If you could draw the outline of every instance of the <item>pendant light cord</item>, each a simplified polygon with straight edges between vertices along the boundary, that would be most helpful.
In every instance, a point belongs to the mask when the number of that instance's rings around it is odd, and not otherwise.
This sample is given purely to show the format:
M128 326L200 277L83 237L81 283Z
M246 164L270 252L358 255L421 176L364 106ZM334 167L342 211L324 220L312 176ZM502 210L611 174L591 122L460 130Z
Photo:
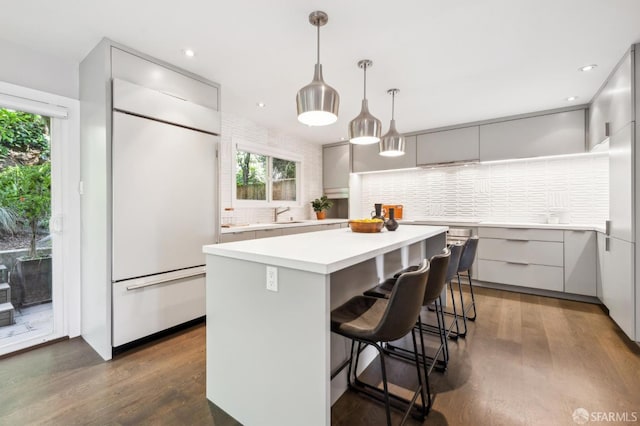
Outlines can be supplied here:
M364 74L364 100L366 100L366 73L367 67L366 62L363 66Z
M393 91L392 94L392 120L394 120L395 101L395 91Z
M317 28L317 64L320 64L320 26L318 23Z

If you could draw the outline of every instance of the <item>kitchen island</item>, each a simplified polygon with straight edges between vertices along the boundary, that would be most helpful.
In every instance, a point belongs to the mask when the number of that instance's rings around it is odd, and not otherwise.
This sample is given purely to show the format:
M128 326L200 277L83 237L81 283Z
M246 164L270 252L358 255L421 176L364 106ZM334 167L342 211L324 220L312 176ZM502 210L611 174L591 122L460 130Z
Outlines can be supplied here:
M211 402L243 424L278 425L296 424L327 425L331 422L330 407L346 389L346 371L336 372L348 357L349 341L330 332L330 311L352 297L359 294L402 269L440 252L445 245L447 226L401 226L397 231L366 234L353 233L349 228L206 246L202 249L206 255L206 290L207 330L206 395ZM374 358L373 351L365 351L363 367Z

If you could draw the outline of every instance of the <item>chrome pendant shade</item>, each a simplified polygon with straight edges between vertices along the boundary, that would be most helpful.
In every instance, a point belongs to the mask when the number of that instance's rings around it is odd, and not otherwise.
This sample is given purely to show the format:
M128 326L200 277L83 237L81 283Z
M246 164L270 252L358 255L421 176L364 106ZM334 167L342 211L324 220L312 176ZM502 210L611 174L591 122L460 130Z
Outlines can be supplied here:
M364 97L362 101L361 113L349 123L349 134L350 142L354 144L373 144L380 141L381 127L381 121L379 120L370 113L368 109L368 102L366 98L366 69L372 66L372 61L364 59L358 62L358 66L364 70Z
M381 139L379 145L379 154L382 156L386 156L390 157L401 156L405 154L405 139L396 129L394 116L395 96L399 91L399 89L390 89L386 92L392 95L392 117L389 130Z
M337 121L338 117L339 103L339 95L336 90L324 82L322 74L322 66L320 62L320 26L324 26L328 21L328 16L325 12L319 11L314 11L309 16L309 22L313 25L317 27L317 61L312 82L298 91L296 99L298 118L299 121L309 126L322 126L331 124Z

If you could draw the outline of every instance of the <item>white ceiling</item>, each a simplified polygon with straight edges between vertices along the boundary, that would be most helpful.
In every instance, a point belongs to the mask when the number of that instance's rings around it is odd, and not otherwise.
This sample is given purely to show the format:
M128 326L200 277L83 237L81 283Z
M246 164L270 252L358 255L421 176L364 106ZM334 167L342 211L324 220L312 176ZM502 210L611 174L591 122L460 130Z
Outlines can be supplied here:
M640 41L640 0L408 0L394 1L372 0L261 0L209 1L123 0L95 1L62 0L3 1L0 38L78 62L105 36L222 84L222 110L246 117L269 129L319 143L335 142L346 136L349 121L358 114L362 97L362 72L355 63L366 57L375 63L368 73L368 97L371 112L383 121L383 132L387 131L392 101L386 90L395 86L401 90L396 99L396 119L399 132L407 132L570 105L565 98L578 95L577 103L587 103L631 44ZM311 81L315 59L315 28L308 21L309 12L321 9L329 14L329 23L321 29L321 58L326 82L336 88L341 95L340 118L333 126L308 128L296 121L295 92ZM599 64L593 72L578 72L578 67L593 63ZM180 51L188 47L196 50L196 57L188 59ZM257 109L256 102L266 102L267 108Z

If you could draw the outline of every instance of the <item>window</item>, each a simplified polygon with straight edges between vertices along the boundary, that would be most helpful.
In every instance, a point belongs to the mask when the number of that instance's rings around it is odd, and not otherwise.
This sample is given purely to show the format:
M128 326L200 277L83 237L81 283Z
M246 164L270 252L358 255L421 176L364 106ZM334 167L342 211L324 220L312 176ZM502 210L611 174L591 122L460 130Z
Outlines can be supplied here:
M235 174L234 178L235 200L238 205L271 207L285 205L300 205L300 177L301 161L291 154L280 152L271 148L262 146L236 145L235 154Z

